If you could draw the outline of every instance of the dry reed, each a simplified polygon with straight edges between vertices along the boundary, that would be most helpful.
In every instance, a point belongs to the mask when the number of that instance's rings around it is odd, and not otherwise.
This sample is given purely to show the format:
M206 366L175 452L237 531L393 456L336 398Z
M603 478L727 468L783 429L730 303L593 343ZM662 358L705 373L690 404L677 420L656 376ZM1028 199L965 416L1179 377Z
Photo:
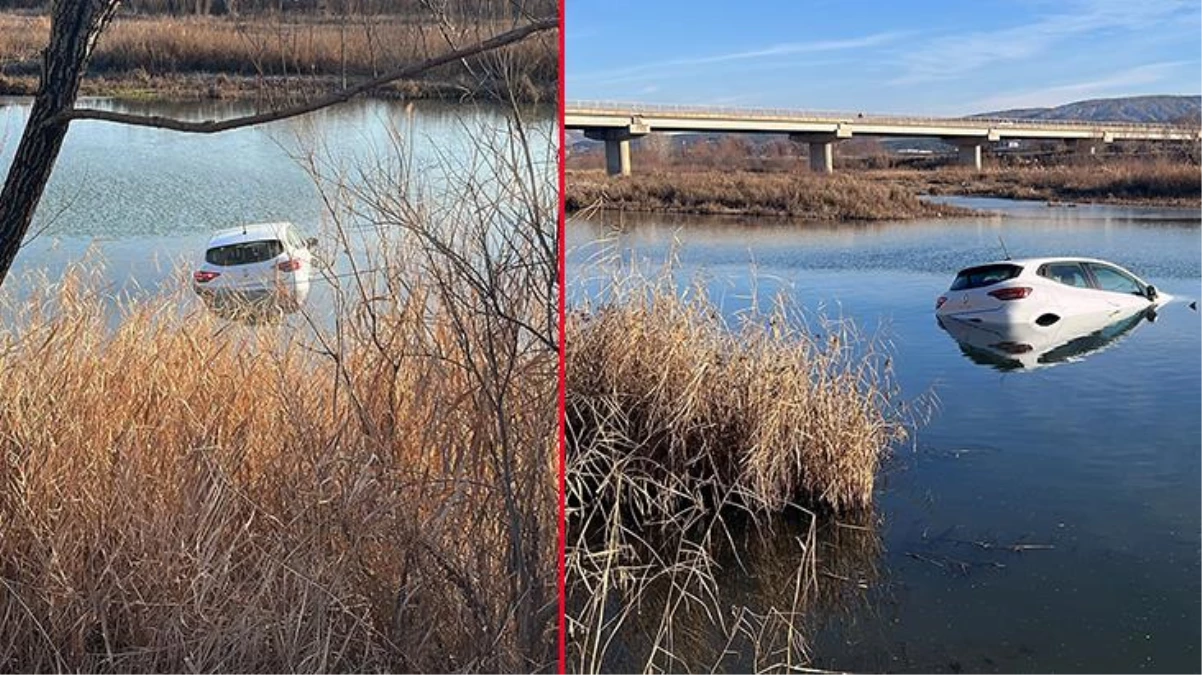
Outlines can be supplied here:
M715 634L755 656L739 666L773 670L803 667L808 659L802 617L819 593L819 570L837 555L820 552L819 524L835 517L858 517L870 523L874 481L885 451L905 435L885 357L846 324L828 321L813 329L783 299L762 310L754 307L731 327L701 285L678 289L670 270L650 279L623 265L602 294L569 315L567 326L569 477L569 609L572 628L570 668L589 672L625 668L649 671L716 669L732 655L725 649L713 650ZM787 511L799 513L804 524L779 585L762 608L738 607L734 612L719 578L721 551L742 548L747 531L758 531Z
M594 207L619 210L700 214L737 214L787 217L812 220L893 220L968 214L969 210L925 202L903 187L848 174L718 172L640 173L619 179L610 179L600 172L573 171L568 174L566 200L569 212Z
M1118 203L1139 202L1194 204L1202 203L1202 173L1197 165L1186 162L1128 160L1111 160L1072 165L991 168L979 173L958 168L951 168L930 172L910 172L890 171L877 174L881 179L913 182L932 194L958 194L983 195L1022 199L1037 199Z
M495 469L486 459L494 418L472 379L452 363L464 356L447 319L428 323L424 297L414 297L381 318L387 349L353 341L334 359L316 354L281 326L228 324L200 310L179 314L177 297L128 302L110 329L108 302L74 275L38 294L0 336L0 461L0 662L6 670L227 671L326 671L533 668L541 656L521 651L511 614L518 602L506 584L508 539ZM514 400L514 429L537 450L551 431L526 409L547 404L547 391ZM544 538L551 536L553 511L549 505L528 507ZM547 473L548 453L532 452L515 471Z
M531 152L524 136L505 134L474 151L481 166L437 172L440 202L423 199L434 192L408 174L372 177L376 183L339 184L340 177L314 174L330 209L325 250L352 251L352 237L371 237L374 259L354 258L339 264L376 270L331 279L330 315L305 314L287 321L231 322L212 315L181 290L108 298L102 273L84 265L60 281L36 280L27 299L8 288L0 339L0 669L7 671L319 671L524 672L554 668L556 509L555 412L557 347L553 337L553 197L535 173L518 173Z
M345 21L259 17L246 20L203 17L119 17L115 20L99 41L89 68L89 76L128 80L134 86L170 85L164 77L194 74L254 77L335 78L328 84L335 87L338 78L375 76L448 50L448 37L462 45L510 28L499 22L476 23L458 34L444 35L434 22L413 21L391 16L348 17ZM512 63L523 73L527 94L555 88L558 66L554 37L538 36L494 53L467 60L466 66L458 64L437 68L423 78L429 80L447 80L459 83L461 92L500 91L505 84L496 72L501 62ZM38 74L40 53L50 29L47 16L0 14L0 64L7 64L1 73L13 76Z

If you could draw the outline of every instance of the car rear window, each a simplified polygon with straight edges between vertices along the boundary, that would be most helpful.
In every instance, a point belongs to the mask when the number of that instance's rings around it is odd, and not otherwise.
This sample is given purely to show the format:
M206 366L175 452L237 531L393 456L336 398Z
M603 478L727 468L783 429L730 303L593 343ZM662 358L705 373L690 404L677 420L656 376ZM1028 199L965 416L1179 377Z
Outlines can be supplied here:
M206 251L205 259L208 263L219 266L231 266L258 263L268 261L280 255L284 250L283 244L277 240L262 240L240 243L212 248Z
M1011 279L1019 275L1022 270L1021 266L1009 264L994 264L968 268L963 270L958 273L950 289L954 291L985 287Z

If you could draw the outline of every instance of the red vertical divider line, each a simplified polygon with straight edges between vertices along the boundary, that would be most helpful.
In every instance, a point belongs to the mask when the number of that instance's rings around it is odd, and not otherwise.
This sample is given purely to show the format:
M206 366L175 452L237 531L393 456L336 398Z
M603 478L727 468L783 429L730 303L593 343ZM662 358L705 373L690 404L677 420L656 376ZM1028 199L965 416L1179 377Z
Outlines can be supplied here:
M559 471L558 491L559 503L558 589L559 609L558 652L560 673L567 673L566 568L566 464L567 460L566 441L566 238L565 183L566 137L564 124L565 98L565 4L566 0L559 0L558 107L558 177L559 183L558 224L558 280L559 284L558 305L559 366L558 429Z

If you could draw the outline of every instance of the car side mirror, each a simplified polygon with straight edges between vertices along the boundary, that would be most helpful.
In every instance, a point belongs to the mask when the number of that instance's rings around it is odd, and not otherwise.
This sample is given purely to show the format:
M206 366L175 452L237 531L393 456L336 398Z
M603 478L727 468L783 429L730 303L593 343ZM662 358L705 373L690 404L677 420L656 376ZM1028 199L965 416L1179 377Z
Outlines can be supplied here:
M1148 300L1153 301L1157 299L1158 293L1155 287L1151 285L1148 285L1145 290L1145 295Z
M317 247L318 241L316 237L310 237L305 240L305 244L307 249L313 249Z

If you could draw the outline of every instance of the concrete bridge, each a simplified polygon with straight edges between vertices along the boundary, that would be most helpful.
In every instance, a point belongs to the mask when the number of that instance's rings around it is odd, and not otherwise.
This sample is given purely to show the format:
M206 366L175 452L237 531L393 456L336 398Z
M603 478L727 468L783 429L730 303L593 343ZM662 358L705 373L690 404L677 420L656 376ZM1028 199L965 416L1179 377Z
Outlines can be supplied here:
M679 106L657 106L624 103L566 102L564 128L583 131L588 138L605 142L607 171L611 175L630 175L630 140L655 132L746 133L788 134L795 141L808 144L811 170L829 173L833 171L833 146L837 141L855 136L892 137L934 137L957 147L959 163L981 169L981 149L985 144L1007 139L1042 140L1063 140L1083 154L1093 154L1099 145L1124 140L1157 141L1199 141L1200 130L1164 124L1072 122L993 118L948 118L870 115L859 113L808 112L791 110L714 108Z

